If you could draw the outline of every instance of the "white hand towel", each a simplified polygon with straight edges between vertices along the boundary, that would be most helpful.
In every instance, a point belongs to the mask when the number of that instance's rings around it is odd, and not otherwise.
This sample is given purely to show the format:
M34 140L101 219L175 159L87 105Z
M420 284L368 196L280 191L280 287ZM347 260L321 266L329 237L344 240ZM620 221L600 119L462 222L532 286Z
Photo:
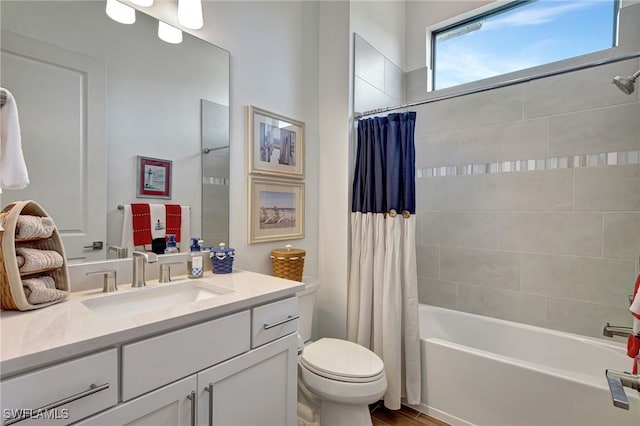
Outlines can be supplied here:
M133 235L132 231L133 225L132 210L130 204L123 205L123 222L121 238L121 246L129 249L130 254L134 248L133 243Z
M182 205L181 208L181 226L180 230L181 236L181 241L179 245L179 252L190 252L190 239L191 235L190 224L190 207Z
M160 238L164 238L166 235L166 212L164 204L149 204L150 208L151 227L151 231L152 239Z
M22 256L24 259L24 264L19 268L19 272L24 273L28 273L51 269L62 267L64 262L62 257L58 252L51 250L43 250L21 247L23 248L16 248L17 257Z
M23 280L23 285L27 301L31 304L38 304L50 302L65 298L68 296L68 292L56 289L54 279L49 276L45 276L41 277L28 279Z
M53 220L49 217L43 217L27 215L20 215L17 220L16 227L16 239L23 239L46 238L51 236L55 228Z
M635 295L634 299L629 309L632 313L636 315L640 315L640 290L635 293Z
M0 189L21 189L26 187L29 183L28 173L22 149L21 135L17 105L13 96L9 91L5 89L7 97L5 105L1 107L0 120Z

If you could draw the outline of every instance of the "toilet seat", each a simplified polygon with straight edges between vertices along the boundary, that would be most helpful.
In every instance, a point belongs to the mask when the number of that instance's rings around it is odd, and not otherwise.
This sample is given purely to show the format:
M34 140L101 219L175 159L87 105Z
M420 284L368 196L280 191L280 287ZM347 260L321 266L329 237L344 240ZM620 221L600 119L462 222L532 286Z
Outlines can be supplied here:
M350 383L368 383L376 381L384 377L384 365L381 359L373 352L355 343L338 339L324 338L305 347L300 360L301 366L322 377L333 380Z

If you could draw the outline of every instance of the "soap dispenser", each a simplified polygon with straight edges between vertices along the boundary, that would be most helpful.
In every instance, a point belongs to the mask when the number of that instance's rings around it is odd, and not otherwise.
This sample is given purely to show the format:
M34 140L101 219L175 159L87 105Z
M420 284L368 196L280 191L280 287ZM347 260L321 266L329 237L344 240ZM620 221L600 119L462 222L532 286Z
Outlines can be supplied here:
M170 234L169 233L168 238L167 246L164 252L166 254L178 253L178 248L177 248L175 239L176 235Z
M188 278L203 278L204 257L201 251L200 243L203 241L198 238L192 238L192 243L190 247L190 253L187 262Z

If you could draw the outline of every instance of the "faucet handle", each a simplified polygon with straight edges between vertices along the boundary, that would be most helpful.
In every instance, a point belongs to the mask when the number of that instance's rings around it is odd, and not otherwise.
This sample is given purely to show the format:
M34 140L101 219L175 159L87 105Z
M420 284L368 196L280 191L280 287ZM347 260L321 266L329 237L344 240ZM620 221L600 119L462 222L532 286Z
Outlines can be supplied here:
M605 373L609 386L613 401L614 406L628 410L629 410L629 403L623 387L628 387L640 392L640 375L623 372L607 369Z
M620 408L624 409L629 410L629 402L623 387L621 379L616 377L612 377L608 375L606 376L611 394L614 406Z
M170 271L171 265L181 264L183 262L172 262L170 263L164 263L160 264L159 284L160 283L164 283L171 282L171 276Z
M103 275L103 292L114 292L118 290L117 285L117 274L116 270L106 270L102 271L90 272L86 273L87 276L96 275Z

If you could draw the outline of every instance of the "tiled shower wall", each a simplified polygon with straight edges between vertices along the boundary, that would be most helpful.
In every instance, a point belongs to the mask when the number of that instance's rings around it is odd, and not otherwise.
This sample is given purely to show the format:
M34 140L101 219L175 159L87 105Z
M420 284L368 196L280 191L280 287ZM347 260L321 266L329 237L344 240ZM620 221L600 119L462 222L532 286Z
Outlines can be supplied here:
M627 296L632 293L640 250L640 87L629 97L610 84L615 75L627 76L640 68L640 60L634 59L466 96L429 103L413 108L417 113L415 137L417 175L416 179L418 228L416 237L420 302L585 335L601 337L603 324L631 325ZM397 78L389 80L389 71L397 67L359 36L355 38L354 110L358 112L402 103L395 89L406 85L405 102L423 99L426 88L426 69L408 72L401 83ZM620 47L612 56L639 51L640 4L626 3L620 18Z
M610 83L613 76L632 73L640 67L640 60L631 60L480 93L427 104L416 107L416 180L418 219L417 248L420 302L555 329L592 336L601 336L603 324L631 325L627 296L632 293L640 248L640 101L637 90L632 96L623 94Z

